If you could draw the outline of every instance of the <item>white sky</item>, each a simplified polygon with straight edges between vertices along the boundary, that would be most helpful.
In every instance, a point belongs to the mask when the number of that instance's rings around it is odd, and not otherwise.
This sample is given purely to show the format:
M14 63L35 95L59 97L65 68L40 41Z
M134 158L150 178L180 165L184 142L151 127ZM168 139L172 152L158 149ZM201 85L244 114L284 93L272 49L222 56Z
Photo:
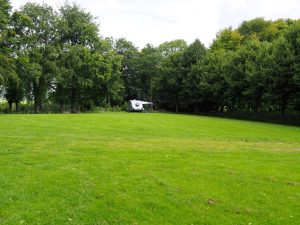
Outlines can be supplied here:
M100 25L100 32L101 36L117 38L123 37L131 41L140 48L150 43L156 46L163 42L178 39L184 39L189 43L198 38L208 47L215 37L216 33L221 29L231 26L235 28L243 21L258 17L263 17L267 19L289 18L296 19L300 18L300 0L68 0L68 2L75 2L99 19L96 20ZM60 6L64 1L60 0L30 0L34 2L46 3L56 8ZM12 7L17 8L29 1L27 0L11 0Z

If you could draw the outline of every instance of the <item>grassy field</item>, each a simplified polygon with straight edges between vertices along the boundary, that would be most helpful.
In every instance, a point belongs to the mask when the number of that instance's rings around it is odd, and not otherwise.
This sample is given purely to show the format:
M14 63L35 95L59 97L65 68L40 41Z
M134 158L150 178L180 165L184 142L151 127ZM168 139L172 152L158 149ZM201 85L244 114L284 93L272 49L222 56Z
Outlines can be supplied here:
M35 224L118 224L122 225L153 224L169 225L225 224L231 225L240 224L250 225L273 224L300 224L300 128L294 127L207 117L169 114L101 113L97 114L55 115L0 115L0 225Z

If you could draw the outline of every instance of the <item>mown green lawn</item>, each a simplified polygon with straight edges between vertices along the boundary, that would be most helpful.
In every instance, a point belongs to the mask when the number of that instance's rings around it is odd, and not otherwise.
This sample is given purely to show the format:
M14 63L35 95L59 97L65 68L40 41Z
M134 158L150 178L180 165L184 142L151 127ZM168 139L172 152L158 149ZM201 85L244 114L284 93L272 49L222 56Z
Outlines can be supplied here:
M226 224L230 225L241 224L249 225L272 224L300 224L300 128L294 127L197 116L150 113L139 114L131 113L98 113L100 114L30 115L0 115L0 225L35 224L123 224L159 224L164 225L183 224Z

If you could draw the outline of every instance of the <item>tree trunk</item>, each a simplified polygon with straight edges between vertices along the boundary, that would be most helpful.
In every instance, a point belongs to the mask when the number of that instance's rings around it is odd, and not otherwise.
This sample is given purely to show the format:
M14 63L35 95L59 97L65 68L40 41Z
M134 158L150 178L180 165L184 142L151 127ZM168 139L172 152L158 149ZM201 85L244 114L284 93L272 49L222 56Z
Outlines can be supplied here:
M77 108L77 112L81 113L79 112L81 112L83 107L82 106L81 91L79 90L77 90L77 105L78 103Z
M224 111L224 106L222 104L219 109L219 112L223 113Z
M9 106L9 112L12 112L12 105L13 103L12 102L8 102Z
M37 114L40 112L40 104L38 99L35 99L34 104L34 113Z
M198 112L198 108L196 102L194 105L194 114L197 114Z
M260 109L261 105L261 98L256 98L255 100L255 104L254 109L255 113L258 113Z
M19 111L19 102L15 102L16 107L16 111Z
M40 112L40 105L41 107L40 98L40 93L39 86L35 84L34 87L34 113L36 114Z
M71 113L75 113L76 111L76 105L75 107L76 99L76 89L74 88L72 89L71 98Z
M235 99L232 99L231 111L234 112L235 112L235 106L236 102Z
M111 108L111 98L109 94L108 97L108 104Z
M62 113L64 112L64 103L62 102L60 102L59 112Z
M286 102L288 101L284 100L283 99L281 106L281 116L283 116L285 112L286 106Z

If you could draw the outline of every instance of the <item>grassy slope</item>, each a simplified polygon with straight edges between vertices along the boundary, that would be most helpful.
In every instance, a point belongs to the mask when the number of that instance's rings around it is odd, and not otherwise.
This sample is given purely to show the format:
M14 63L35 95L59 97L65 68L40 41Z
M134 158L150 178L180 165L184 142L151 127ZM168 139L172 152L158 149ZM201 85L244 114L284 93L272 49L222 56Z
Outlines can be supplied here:
M279 224L300 224L300 128L285 126L194 116L162 114L103 113L103 114L57 115L0 115L0 224L148 224Z

